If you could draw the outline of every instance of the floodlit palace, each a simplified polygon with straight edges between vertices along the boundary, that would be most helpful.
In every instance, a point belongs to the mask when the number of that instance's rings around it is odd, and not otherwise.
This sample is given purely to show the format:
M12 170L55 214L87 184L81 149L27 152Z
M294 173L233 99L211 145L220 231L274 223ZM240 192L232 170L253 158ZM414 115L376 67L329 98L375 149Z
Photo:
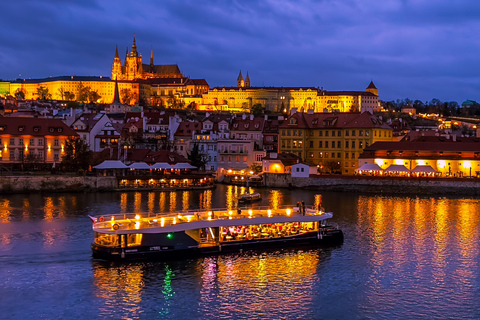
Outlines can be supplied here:
M117 47L113 61L111 77L95 76L63 76L40 79L18 79L8 82L0 82L0 94L18 95L21 91L25 100L35 100L40 98L39 89L47 90L50 99L61 100L79 100L81 90L86 87L91 91L97 92L96 101L84 101L108 104L113 104L116 90L120 93L121 103L127 105L144 105L183 108L187 107L198 110L240 112L249 112L252 107L259 105L267 111L288 113L292 108L300 111L327 112L353 112L376 111L380 109L377 87L371 81L365 91L330 91L315 87L252 87L249 74L244 78L240 71L235 86L210 87L205 79L193 79L184 76L177 64L163 65L154 65L153 49L151 50L149 64L144 63L142 56L137 50L135 36L131 50L127 49L124 60L121 59Z

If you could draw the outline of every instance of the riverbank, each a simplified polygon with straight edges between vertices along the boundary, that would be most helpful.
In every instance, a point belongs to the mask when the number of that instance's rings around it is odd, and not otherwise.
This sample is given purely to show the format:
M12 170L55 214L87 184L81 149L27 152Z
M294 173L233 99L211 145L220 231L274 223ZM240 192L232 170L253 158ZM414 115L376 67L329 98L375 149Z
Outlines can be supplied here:
M409 194L436 195L440 194L457 195L480 195L480 179L472 178L442 178L410 177L368 176L312 175L307 178L293 178L288 174L264 174L263 187L284 187L306 189L311 189L321 191L350 192L384 194Z
M216 186L213 184L202 186L187 185L185 186L162 186L164 187L152 186L153 187L139 185L135 187L125 186L121 186L119 182L125 177L107 176L92 176L46 175L24 175L20 176L0 176L0 193L4 194L19 193L54 192L105 192L128 191L167 191L198 190L211 189Z
M467 195L480 196L480 179L472 178L429 178L395 177L352 176L326 175L311 176L307 178L292 178L290 174L273 174L265 173L263 183L252 187L306 189L322 191L348 192L382 194L403 194L436 195L440 194L451 195ZM176 186L170 187L146 186L130 187L120 186L119 177L111 176L78 176L56 175L41 175L37 176L0 176L0 193L4 194L15 193L58 192L106 192L129 191L172 191L213 189L216 185L196 186Z

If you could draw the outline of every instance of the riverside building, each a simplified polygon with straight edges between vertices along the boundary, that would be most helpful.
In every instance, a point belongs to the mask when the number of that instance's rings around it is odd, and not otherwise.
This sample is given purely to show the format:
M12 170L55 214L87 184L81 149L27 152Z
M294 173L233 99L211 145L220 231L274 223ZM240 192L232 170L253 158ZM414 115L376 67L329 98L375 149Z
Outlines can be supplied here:
M378 141L392 141L392 128L382 122L382 120L368 112L360 113L305 113L297 112L288 117L279 127L279 152L286 153L292 153L304 160L318 165L322 172L340 172L344 174L353 174L358 165L358 158L365 148Z

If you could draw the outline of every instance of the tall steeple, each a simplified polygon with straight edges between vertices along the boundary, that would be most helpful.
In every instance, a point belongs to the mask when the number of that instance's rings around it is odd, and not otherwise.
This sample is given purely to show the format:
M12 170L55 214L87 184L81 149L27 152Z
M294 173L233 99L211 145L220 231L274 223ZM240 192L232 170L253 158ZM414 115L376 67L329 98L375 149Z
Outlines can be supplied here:
M116 78L115 80L115 86L114 99L113 104L120 105L121 105L120 99L119 96L118 82Z
M250 87L250 80L248 72L247 73L245 80L245 87L248 87L246 88Z
M150 65L153 69L154 64L153 49L152 47L151 52L150 61Z
M241 69L238 77L237 80L237 87L243 87L245 86L244 79L242 75L241 71Z
M132 52L132 56L136 57L138 56L136 44L135 33L133 39Z
M118 49L118 44L116 47L115 59L118 59L116 58L121 59L119 58Z

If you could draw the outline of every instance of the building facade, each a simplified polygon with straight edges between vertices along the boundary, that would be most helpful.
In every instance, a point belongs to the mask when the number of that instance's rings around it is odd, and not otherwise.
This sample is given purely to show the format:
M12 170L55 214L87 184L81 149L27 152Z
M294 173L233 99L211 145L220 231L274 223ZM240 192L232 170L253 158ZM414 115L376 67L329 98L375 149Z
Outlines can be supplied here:
M302 159L320 166L324 172L340 172L344 174L353 174L358 165L357 161L360 154L365 148L378 141L392 141L392 128L385 124L377 117L367 112L363 113L315 113L294 113L279 126L279 152L296 154Z

